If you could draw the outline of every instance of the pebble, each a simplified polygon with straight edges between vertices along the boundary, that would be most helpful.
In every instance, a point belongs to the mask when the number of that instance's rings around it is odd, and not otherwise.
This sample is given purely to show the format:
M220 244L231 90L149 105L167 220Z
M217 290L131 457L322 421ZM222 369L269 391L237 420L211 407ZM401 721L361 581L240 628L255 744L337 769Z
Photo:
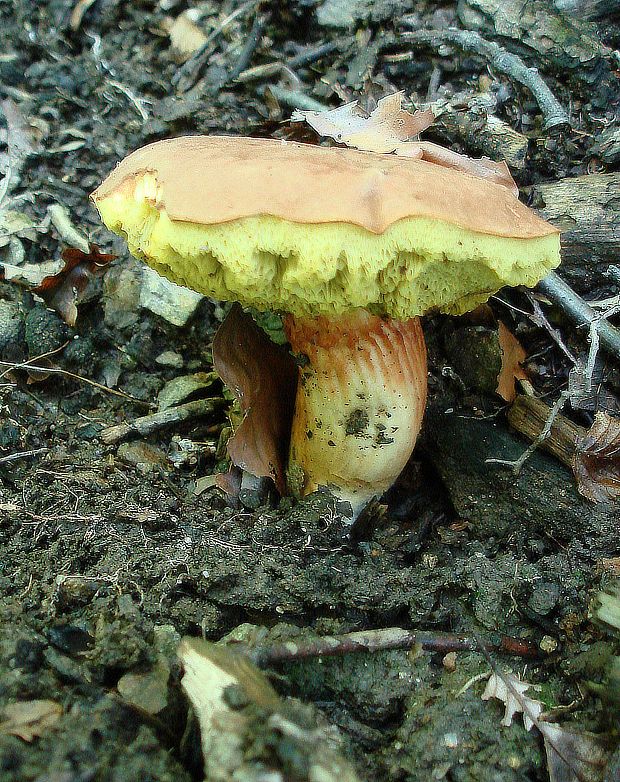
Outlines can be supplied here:
M204 297L199 293L177 285L162 277L150 268L145 267L143 271L139 302L140 306L163 318L170 323L177 326L184 326L189 320Z

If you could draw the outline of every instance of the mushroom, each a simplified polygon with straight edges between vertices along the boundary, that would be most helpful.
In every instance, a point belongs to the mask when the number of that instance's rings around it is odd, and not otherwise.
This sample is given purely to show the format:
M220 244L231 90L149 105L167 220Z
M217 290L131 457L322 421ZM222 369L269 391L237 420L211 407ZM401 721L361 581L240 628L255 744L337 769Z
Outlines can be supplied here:
M287 476L291 490L302 495L325 485L338 497L351 503L354 519L367 503L390 488L410 457L421 424L426 396L426 353L419 316L432 310L459 315L475 307L504 285L533 285L559 263L559 231L538 217L502 185L425 161L350 149L318 147L290 142L236 137L196 136L156 142L136 151L123 160L91 196L107 226L126 238L131 253L171 280L217 299L237 302L261 310L281 311L292 350L299 355L299 378Z

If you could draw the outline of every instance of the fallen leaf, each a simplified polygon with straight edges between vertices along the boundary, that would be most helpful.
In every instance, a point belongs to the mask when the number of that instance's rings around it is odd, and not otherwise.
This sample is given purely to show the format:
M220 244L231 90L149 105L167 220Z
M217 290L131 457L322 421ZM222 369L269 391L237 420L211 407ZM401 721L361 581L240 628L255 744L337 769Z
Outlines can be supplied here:
M1 713L3 719L0 723L0 733L16 736L30 743L34 738L41 736L55 724L62 714L62 707L56 702L49 700L32 700L30 701L18 702L5 706Z
M403 91L380 99L375 110L369 115L354 101L332 110L322 111L295 111L291 117L291 122L306 122L321 136L330 137L341 143L361 150L383 153L394 153L400 156L421 159L434 164L486 179L506 187L517 197L519 190L506 163L493 161L488 158L474 159L430 142L409 140L428 128L435 118L432 110L416 111L413 115L401 108Z
M90 244L90 253L85 253L76 248L67 248L60 254L65 264L61 271L55 274L44 278L40 284L31 290L42 297L48 306L58 312L66 323L71 326L75 325L77 317L77 304L82 301L88 284L93 278L103 275L109 263L118 256L101 253L96 245Z
M498 383L496 391L506 402L511 403L516 397L515 381L519 379L527 379L527 375L521 365L527 354L517 339L500 320L498 326L498 335L502 356L501 369L497 379Z
M608 761L608 754L596 737L586 733L578 733L567 730L559 725L543 721L538 726L543 736L550 782L600 782Z
M421 151L421 158L425 161L473 175L483 179L487 179L508 189L518 198L519 192L518 188L505 161L494 161L488 158L472 158L436 144L429 142L423 141L419 142L408 142ZM403 145L397 150L397 154L403 155L407 154L408 145Z
M492 673L487 682L485 690L482 696L482 700L488 700L494 698L501 700L505 706L505 711L501 724L507 727L511 725L515 714L523 714L524 727L529 731L538 719L544 707L543 703L524 694L529 689L539 689L538 687L520 679L509 673Z
M360 107L358 101L351 102L335 109L323 112L311 111L295 111L291 117L292 122L306 122L312 126L319 135L333 138L339 142L358 149L382 153L394 152L403 142L417 135L431 125L435 117L431 110L417 111L413 114L401 108L403 92L397 92L379 100L374 111L369 115Z
M511 725L515 714L522 714L524 726L529 732L535 726L543 736L550 782L600 782L608 760L608 754L597 737L587 733L578 733L564 728L541 717L544 707L543 703L525 694L528 689L539 689L538 687L520 679L512 674L495 672L490 676L481 699L486 700L492 697L501 700L505 706L505 712L501 724L507 727Z
M587 498L595 502L610 502L620 498L620 418L611 417L607 413L599 412L589 430L577 441L572 466L577 482L579 492Z
M258 477L271 477L281 493L286 493L285 466L287 459L297 380L297 368L292 358L284 348L274 344L239 305L235 303L213 339L213 360L216 371L238 400L244 419L228 442L228 452L233 464Z

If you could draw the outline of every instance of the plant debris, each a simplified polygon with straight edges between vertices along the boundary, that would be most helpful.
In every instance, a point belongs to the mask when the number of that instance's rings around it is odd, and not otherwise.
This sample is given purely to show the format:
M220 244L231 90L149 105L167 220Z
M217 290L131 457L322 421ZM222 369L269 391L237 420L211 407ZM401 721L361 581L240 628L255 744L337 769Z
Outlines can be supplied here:
M228 452L233 464L255 476L272 478L279 492L286 493L285 470L297 381L297 368L292 358L283 348L273 343L248 314L235 303L213 339L213 361L215 369L222 380L234 393L244 417L228 442Z
M102 276L106 272L108 265L118 256L111 254L101 253L96 245L90 244L90 253L86 253L76 248L66 248L61 255L65 265L58 273L45 277L32 291L42 297L48 306L55 310L69 326L74 326L77 319L77 305L83 300L89 283L95 278Z
M580 493L594 502L610 502L620 498L620 419L612 417L604 412L598 412L590 429L577 441L572 465Z
M63 712L61 705L51 700L31 700L6 705L0 712L0 732L16 736L27 742L31 742L36 738L43 735L57 723Z
M522 365L526 357L526 352L517 339L500 320L498 324L498 334L502 355L502 366L498 376L497 393L507 402L512 403L516 397L516 380L528 379Z
M496 698L504 703L505 709L501 724L507 727L511 725L515 714L522 714L525 729L529 731L535 726L543 736L549 773L551 782L600 782L608 761L608 755L597 738L584 733L577 733L545 720L542 715L545 707L543 703L525 694L528 689L541 689L520 679L512 674L495 672L489 678L482 699Z

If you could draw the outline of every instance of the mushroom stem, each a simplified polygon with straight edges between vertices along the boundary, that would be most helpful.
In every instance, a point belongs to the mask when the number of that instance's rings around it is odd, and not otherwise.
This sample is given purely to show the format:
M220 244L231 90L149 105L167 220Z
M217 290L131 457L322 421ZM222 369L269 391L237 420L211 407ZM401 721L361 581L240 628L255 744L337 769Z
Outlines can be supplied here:
M284 321L286 333L294 352L301 356L298 385L291 439L288 474L289 489L299 496L314 491L320 486L326 486L339 498L352 504L354 521L369 501L382 495L394 482L412 454L421 423L426 399L427 379L425 343L419 318L400 320L375 316L362 308L338 317L297 318L288 314Z

